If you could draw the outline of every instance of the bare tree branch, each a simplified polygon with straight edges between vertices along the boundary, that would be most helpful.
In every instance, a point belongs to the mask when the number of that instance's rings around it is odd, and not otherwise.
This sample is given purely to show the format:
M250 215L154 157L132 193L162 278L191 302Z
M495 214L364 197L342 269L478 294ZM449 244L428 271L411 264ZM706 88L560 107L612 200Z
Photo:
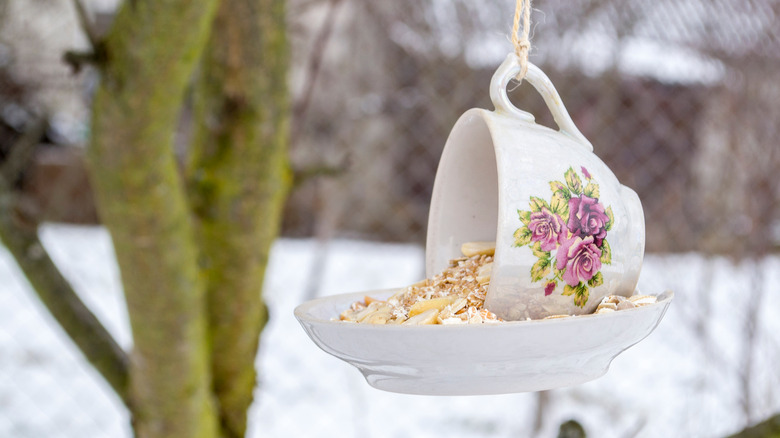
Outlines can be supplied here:
M70 50L65 52L62 59L66 63L71 66L73 72L77 74L80 73L83 67L88 65L99 66L105 59L102 52L97 52L98 48L103 46L98 45L94 51L80 51Z
M65 52L63 56L63 61L70 65L74 73L78 74L84 66L89 65L99 66L106 61L106 56L105 43L98 33L96 25L91 20L82 0L73 0L74 5L80 26L84 32L90 44L90 50L70 50Z
M0 238L14 257L39 298L59 324L86 358L105 379L123 401L127 402L128 368L128 357L106 329L78 296L53 262L39 240L37 232L37 222L33 219L20 217L15 209L17 194L13 192L12 184L27 167L32 158L38 141L42 136L46 125L45 120L41 119L34 124L11 149L11 153L0 170Z
M314 165L307 167L294 169L292 186L293 190L312 179L319 177L335 177L343 174L348 170L349 164L346 159L344 161L335 165L323 164Z
M0 168L0 183L4 184L10 189L22 174L28 167L33 158L37 144L44 134L47 124L44 118L33 119L31 126L25 129L21 136L12 146L8 155Z
M328 9L325 20L315 38L314 43L307 65L307 77L302 96L294 106L293 111L293 125L291 143L295 144L304 124L306 116L321 68L323 57L331 37L335 22L336 15L343 0L329 0Z
M542 428L544 424L545 416L548 410L550 403L550 391L540 391L535 394L536 396L536 411L534 416L533 433L536 435L540 434Z
M754 409L753 402L753 392L752 388L754 377L754 364L755 360L757 339L759 335L760 319L760 312L765 291L764 271L758 259L751 263L753 266L753 274L751 277L751 290L747 308L745 313L743 330L744 336L742 344L742 352L743 362L739 368L739 372L742 394L742 407L746 422L751 422Z
M100 44L100 38L97 34L96 28L90 19L87 11L82 1L83 0L73 0L74 7L75 7L80 26L87 37L93 49Z

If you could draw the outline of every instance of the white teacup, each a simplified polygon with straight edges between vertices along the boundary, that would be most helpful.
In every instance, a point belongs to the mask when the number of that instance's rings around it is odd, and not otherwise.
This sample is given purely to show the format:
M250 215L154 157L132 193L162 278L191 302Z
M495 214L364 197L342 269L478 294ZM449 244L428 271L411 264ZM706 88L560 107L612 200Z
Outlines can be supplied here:
M495 259L485 306L504 320L536 319L558 314L582 314L592 312L605 295L631 295L635 289L644 256L645 230L642 206L635 192L619 183L612 171L592 152L593 147L574 125L552 83L540 69L529 63L526 79L542 95L561 131L555 131L535 123L532 115L513 106L506 95L506 84L521 70L517 57L511 53L493 76L489 90L496 110L472 109L463 114L453 128L445 146L436 176L429 216L425 269L429 278L446 268L449 260L461 256L461 244L471 241L496 241Z

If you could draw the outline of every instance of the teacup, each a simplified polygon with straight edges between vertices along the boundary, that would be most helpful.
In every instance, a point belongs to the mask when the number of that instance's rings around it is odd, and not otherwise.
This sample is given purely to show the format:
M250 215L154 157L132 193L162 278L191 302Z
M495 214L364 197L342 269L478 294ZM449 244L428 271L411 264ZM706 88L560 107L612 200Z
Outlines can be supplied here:
M493 76L489 91L496 110L472 109L465 112L455 124L446 143L436 175L429 216L425 269L429 278L448 266L449 260L461 256L461 244L471 241L496 241L492 275L484 306L505 320L537 319L558 314L578 315L592 312L605 295L630 296L635 290L644 254L645 230L642 206L635 192L619 183L612 171L593 152L593 147L573 123L552 83L539 68L529 63L525 79L542 95L560 130L556 131L535 123L532 115L516 108L508 99L506 85L521 70L517 56L510 54Z

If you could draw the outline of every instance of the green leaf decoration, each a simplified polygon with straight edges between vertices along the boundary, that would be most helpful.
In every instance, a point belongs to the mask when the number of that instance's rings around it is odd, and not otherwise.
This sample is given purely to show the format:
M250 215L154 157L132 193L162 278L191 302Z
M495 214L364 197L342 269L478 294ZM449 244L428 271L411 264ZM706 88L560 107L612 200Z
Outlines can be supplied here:
M578 195L582 193L582 183L580 178L574 170L570 167L565 173L565 180L569 189L573 194Z
M562 295L567 296L573 295L582 284L580 282L578 285L573 287L567 284L564 286L564 290L562 294Z
M519 218L523 224L527 226L529 224L530 220L531 212L529 211L523 211L518 209L518 212Z
M590 181L586 186L583 191L583 195L593 198L599 198L600 196L599 187L597 183Z
M556 267L555 263L552 263L553 274L553 278L556 278L562 280L562 276L565 271L565 267L563 270L558 270L557 265Z
M610 205L606 210L606 212L605 212L609 219L609 222L606 224L605 229L607 231L611 230L612 227L614 223L614 214L612 209Z
M533 282L540 281L544 277L550 272L550 259L540 259L532 266L531 271L531 277Z
M565 183L558 181L550 182L550 187L553 194L560 192L562 197L563 197L567 200L571 198L571 194Z
M559 215L566 221L568 220L569 211L568 204L568 199L564 197L560 190L552 195L550 204L550 208L552 212Z
M533 255L539 259L545 259L549 260L550 258L550 252L548 251L543 251L541 248L541 243L537 241L533 246L532 249Z
M588 287L580 283L576 288L575 292L574 301L575 305L581 307L585 306L589 298L589 292Z
M517 229L514 234L515 242L515 247L521 247L527 245L531 242L532 233L528 227L524 226Z
M602 253L600 259L601 263L605 265L610 265L611 263L612 257L611 252L611 248L607 240L603 240L601 249Z
M547 202L540 198L531 196L533 197L530 197L530 208L532 212L540 212L542 208L543 207L548 208L546 209L550 210L550 206L547 203Z
M597 287L603 284L603 276L601 272L597 272L588 282L588 285L592 287Z

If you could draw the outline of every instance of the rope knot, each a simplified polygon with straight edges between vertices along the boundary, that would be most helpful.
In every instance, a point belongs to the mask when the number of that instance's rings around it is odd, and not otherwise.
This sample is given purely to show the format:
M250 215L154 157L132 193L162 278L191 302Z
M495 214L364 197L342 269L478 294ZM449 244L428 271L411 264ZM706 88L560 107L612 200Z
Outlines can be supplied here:
M531 46L530 42L528 41L521 41L516 44L515 45L515 53L520 59L525 58L527 61L528 54L530 50Z
M531 46L529 39L530 23L531 0L517 0L512 35L512 42L515 48L515 53L519 59L521 70L516 77L517 81L522 81L527 72L528 66L528 56ZM519 34L520 20L522 14L523 28L522 36Z

